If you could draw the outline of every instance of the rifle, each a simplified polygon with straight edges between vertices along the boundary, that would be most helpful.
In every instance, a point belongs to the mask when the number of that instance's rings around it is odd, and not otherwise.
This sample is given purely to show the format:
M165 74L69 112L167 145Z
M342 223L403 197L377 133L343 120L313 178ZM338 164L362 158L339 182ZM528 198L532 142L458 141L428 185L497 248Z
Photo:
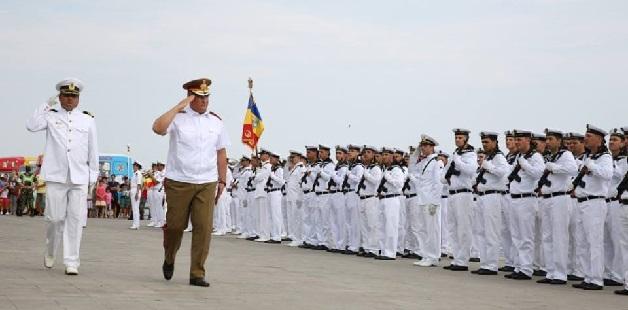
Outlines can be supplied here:
M387 188L384 186L386 182L385 176L384 178L383 176L377 189L378 196L379 194L380 196L383 192L387 192Z
M617 199L621 199L621 197L626 190L628 190L628 173L626 173L624 177L617 187L618 195L617 194Z
M411 189L410 186L410 180L409 178L405 178L407 179L405 180L403 188L402 187L402 192L406 192L404 191L409 190Z
M551 171L547 170L545 170L542 176L538 182L538 186L537 187L536 192L540 193L541 189L544 185L547 185L549 187L551 187L551 181L549 181L548 177L551 173Z
M455 167L455 162L452 161L445 175L445 178L448 184L451 185L451 181L450 180L452 175L456 175L456 176L460 175L460 171L456 170Z
M363 175L360 181L357 186L357 190L356 192L359 197L361 189L365 189L366 187L364 183L365 183L365 179L364 175Z
M345 176L341 186L341 190L344 191L350 187L348 181L348 172Z
M584 188L586 185L587 184L583 181L583 177L588 173L588 168L585 166L583 166L580 170L579 174L574 179L572 183L574 189L579 186Z

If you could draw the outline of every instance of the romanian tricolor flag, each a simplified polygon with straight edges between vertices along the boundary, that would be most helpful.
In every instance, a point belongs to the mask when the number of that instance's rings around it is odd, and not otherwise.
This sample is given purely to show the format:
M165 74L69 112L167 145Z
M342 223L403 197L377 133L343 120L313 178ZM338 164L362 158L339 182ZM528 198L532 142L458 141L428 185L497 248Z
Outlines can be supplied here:
M258 109L256 105L252 94L251 93L249 100L247 109L245 115L243 126L242 138L242 142L247 145L253 150L254 150L264 130L264 125L260 114Z

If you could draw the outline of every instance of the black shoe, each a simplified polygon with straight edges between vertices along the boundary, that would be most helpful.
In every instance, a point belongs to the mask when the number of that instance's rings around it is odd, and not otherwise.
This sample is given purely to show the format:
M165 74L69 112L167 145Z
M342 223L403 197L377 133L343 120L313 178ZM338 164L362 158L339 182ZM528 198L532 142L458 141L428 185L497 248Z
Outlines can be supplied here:
M574 275L568 275L567 278L568 281L583 281L584 279L583 277L579 277Z
M284 242L289 242L294 241L290 238L282 238L281 241Z
M255 241L253 240L259 239L259 236L254 236L246 238L246 240L251 241Z
M378 255L375 254L370 252L368 252L364 254L364 257L369 258L374 258L378 256Z
M366 254L366 252L361 251L356 254L356 255L360 257L364 257Z
M603 290L603 286L602 286L595 284L591 283L587 283L583 288L585 290Z
M604 286L623 286L623 284L619 282L615 281L611 279L604 279Z
M443 269L450 270L453 265L446 265L448 266L443 266Z
M302 242L304 243L298 246L299 248L308 249L312 247L311 245L305 242Z
M420 260L423 258L419 255L414 253L407 253L401 256L404 258L407 258Z
M472 274L478 274L480 270L481 270L483 269L479 269L471 271Z
M471 258L470 257L469 262L480 262L480 258Z
M529 276L523 273L524 272L519 272L517 275L512 278L512 279L517 280L530 280L532 279L531 276Z
M615 290L614 293L618 295L623 295L628 296L628 289L624 289L622 290Z
M500 268L499 267L498 271L505 272L514 272L515 268L512 266L505 266Z
M356 252L352 251L347 249L347 250L342 251L341 253L347 255L353 255L357 254Z
M449 255L448 258L453 260L455 258L451 255Z
M379 255L380 256L376 256L375 259L378 260L396 260L396 258L393 258L385 256Z
M582 283L573 284L572 287L582 289L587 285L589 284L585 282L580 282Z
M536 283L543 284L551 284L553 280L552 279L544 278L545 279L537 280Z
M547 274L547 272L543 270L534 270L533 272L533 276L540 276L545 277Z
M479 269L477 273L479 275L497 275L498 273L499 272L491 270L485 269Z
M514 277L518 275L518 272L513 271L512 273L504 275L504 278L510 279L514 279Z
M396 252L396 257L403 257L404 254L399 252Z
M264 241L263 243L274 244L280 244L281 242L282 241L270 240L266 240L268 241Z
M455 271L468 271L468 267L466 266L451 265L450 269L448 270Z
M165 260L162 266L163 275L166 280L170 280L172 278L174 270L174 264L167 264Z
M192 278L189 280L189 284L195 286L205 287L209 287L211 285L202 278Z
M558 279L553 279L550 284L555 285L563 285L567 284L567 281Z

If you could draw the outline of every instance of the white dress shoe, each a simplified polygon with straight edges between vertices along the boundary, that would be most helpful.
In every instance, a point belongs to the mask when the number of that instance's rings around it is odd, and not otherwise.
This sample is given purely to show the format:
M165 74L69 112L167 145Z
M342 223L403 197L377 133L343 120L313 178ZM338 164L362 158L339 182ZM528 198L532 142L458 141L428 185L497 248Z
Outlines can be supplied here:
M425 260L420 260L422 261L414 262L413 265L423 267L436 267L437 265L429 261Z
M132 226L130 227L129 228L129 229L133 230L137 230L140 228L136 226Z
M192 230L192 228L187 228L183 231L186 232L191 232Z
M67 266L66 267L65 274L68 275L78 275L78 269L77 267Z
M155 223L153 222L148 222L150 223L146 224L147 227L151 227L155 226Z
M298 247L301 243L294 241L293 241L289 243L288 246L293 247Z
M51 268L53 267L55 258L51 256L45 255L44 258L44 266L47 268Z
M248 238L248 235L244 234L242 234L238 236L237 239L244 239Z
M268 241L271 239L267 239L259 238L253 241L258 242L263 242Z

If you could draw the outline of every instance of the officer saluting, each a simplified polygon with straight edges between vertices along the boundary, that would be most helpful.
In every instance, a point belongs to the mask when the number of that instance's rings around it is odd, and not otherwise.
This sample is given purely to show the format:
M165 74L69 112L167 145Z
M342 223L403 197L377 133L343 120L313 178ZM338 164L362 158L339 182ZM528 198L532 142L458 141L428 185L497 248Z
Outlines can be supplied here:
M187 97L157 119L153 125L153 131L159 135L170 135L169 151L167 158L168 169L164 179L168 209L164 231L164 243L165 257L162 269L165 280L170 280L173 274L176 254L180 246L183 232L190 218L193 226L189 285L208 287L209 283L205 281L205 271L204 264L209 251L214 205L226 187L227 161L226 148L229 144L229 139L223 122L219 116L208 110L208 103L210 79L202 78L185 83L183 87L187 92Z
M27 121L26 128L32 132L46 130L46 144L41 173L47 183L47 188L45 217L48 222L44 263L45 268L52 268L56 254L56 250L63 237L65 273L69 275L77 275L80 263L79 252L82 233L81 219L87 212L86 205L87 201L88 185L92 185L96 182L98 175L98 158L96 125L92 115L88 112L75 110L79 103L79 95L84 88L82 82L77 79L69 78L57 83L56 88L60 95L49 98L47 103L41 105ZM59 102L61 109L52 108Z

